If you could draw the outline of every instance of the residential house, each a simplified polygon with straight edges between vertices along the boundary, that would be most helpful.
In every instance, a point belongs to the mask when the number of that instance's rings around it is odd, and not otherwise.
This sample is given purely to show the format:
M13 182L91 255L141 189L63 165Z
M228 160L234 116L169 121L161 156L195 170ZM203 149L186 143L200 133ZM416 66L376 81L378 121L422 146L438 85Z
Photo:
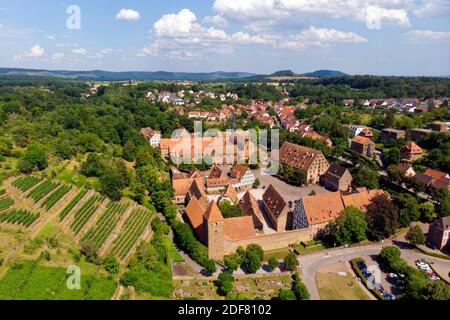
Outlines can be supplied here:
M386 143L390 140L392 139L395 140L405 139L406 137L406 131L402 130L392 129L383 129L381 133L381 137L384 143Z
M428 137L432 132L432 130L427 129L423 129L417 128L419 129L411 129L410 132L410 137L412 141L418 142Z
M281 232L285 231L288 227L287 225L288 219L289 208L287 203L274 187L271 184L267 189L263 195L263 206L266 212L269 219L277 232Z
M400 157L402 161L408 161L406 162L415 161L423 157L423 151L415 142L411 142L404 146L400 149Z
M431 245L439 250L446 249L450 246L450 217L445 217L437 220L430 224L429 231L428 230L427 240Z
M439 132L447 132L449 130L449 126L448 128L447 124L439 122L435 122L437 123L432 123L427 125L427 129Z
M359 136L362 131L367 128L366 126L362 125L350 125L348 129L348 134L350 138L355 138L353 137Z
M140 132L149 143L152 147L158 147L160 146L161 136L161 132L153 130L154 129L148 128L142 128L140 131Z
M364 156L371 158L374 156L375 152L375 143L368 138L363 137L359 136L356 136L355 138L351 140L351 142L350 149Z
M219 192L219 193L226 189L229 183L228 179L225 172L221 170L218 166L214 165L206 180L206 187L208 192L211 193L215 193Z
M410 164L405 164L403 163L396 166L397 171L404 177L414 177L416 174L415 170L413 168Z
M234 180L233 187L240 190L246 190L252 187L256 179L252 171L251 171L249 167L245 166L245 165L236 164L231 168L230 173L230 177Z
M329 164L322 152L317 150L287 142L285 142L279 152L279 160L281 164L286 166L290 166L298 170L303 170L306 174L308 184L311 184L319 182L320 176L324 174L329 168Z
M349 170L335 163L333 163L325 173L325 174L320 177L322 184L325 188L335 192L338 191L347 191L351 187L352 181L352 177Z

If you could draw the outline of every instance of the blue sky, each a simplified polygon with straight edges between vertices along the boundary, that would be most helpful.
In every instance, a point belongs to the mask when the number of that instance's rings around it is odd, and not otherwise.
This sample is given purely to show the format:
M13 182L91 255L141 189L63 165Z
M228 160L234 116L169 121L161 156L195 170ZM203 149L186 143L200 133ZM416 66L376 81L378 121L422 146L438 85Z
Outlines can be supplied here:
M158 70L200 72L217 71L243 71L259 73L270 73L278 70L291 69L297 72L305 72L320 69L333 69L356 74L410 75L450 75L450 0L218 0L139 0L130 1L84 0L64 1L0 0L0 67L14 67L81 70L99 69L117 71L131 70L154 71ZM80 15L67 14L67 7L74 4L80 9ZM66 26L68 18L72 22L80 22L80 28L70 29Z

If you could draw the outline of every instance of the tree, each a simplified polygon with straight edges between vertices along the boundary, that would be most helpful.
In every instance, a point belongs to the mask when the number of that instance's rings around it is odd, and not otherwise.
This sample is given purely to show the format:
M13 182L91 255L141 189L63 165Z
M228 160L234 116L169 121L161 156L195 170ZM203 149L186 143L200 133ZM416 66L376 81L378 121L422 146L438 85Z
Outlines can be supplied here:
M209 259L205 259L207 260L201 265L205 268L206 273L211 275L215 273L217 270L216 265L214 261Z
M308 290L304 283L302 281L298 272L296 272L293 276L293 286L292 290L298 300L308 300L310 299L310 295Z
M385 246L387 247L383 247L379 255L380 258L389 265L395 264L397 262L401 259L401 253L400 249L394 246Z
M109 197L112 201L117 201L121 200L122 196L122 180L120 176L113 172L108 172L110 173L105 173L101 176L99 180L100 186L100 192L105 195Z
M120 269L120 265L117 260L115 256L111 255L109 255L104 259L103 264L103 266L107 272L108 272L111 274L116 274L118 273Z
M274 271L278 266L279 268L279 261L273 256L269 258L268 265L269 269L271 272Z
M240 217L245 215L245 214L238 205L234 205L228 201L222 201L219 205L220 210L224 218Z
M277 299L280 300L296 300L296 296L295 295L292 291L293 290L287 289L281 289L279 292Z
M96 248L93 242L91 241L82 241L80 245L80 253L81 255L86 257L86 261L92 263L96 263L98 259L98 253Z
M391 236L395 233L398 223L398 209L388 196L384 194L374 197L371 202L367 207L366 219L368 228L368 235L373 239L378 241L387 238Z
M263 261L264 253L262 249L259 245L254 244L250 244L247 248L245 252L244 265L246 269L249 273L256 273L256 271L260 269L262 261Z
M238 258L236 254L232 254L234 255L228 255L224 257L224 263L228 270L228 271L232 273L238 269L240 263Z
M86 161L82 163L80 168L80 172L87 177L99 177L107 171L106 166L104 163L103 159L97 154L89 154L87 157Z
M419 226L417 225L409 229L406 238L412 246L413 245L423 245L425 242L425 237L423 232Z
M400 160L400 150L397 148L393 148L389 149L384 149L383 152L383 156L384 162L386 166L399 164Z
M297 257L294 253L290 252L284 259L285 268L289 271L291 271L291 272L295 271L299 264Z
M420 215L422 220L426 222L432 222L435 217L435 207L433 203L428 201L423 203L419 206Z
M338 245L342 245L356 243L360 242L367 239L366 233L367 229L367 223L365 218L365 214L360 210L356 208L352 207L346 207L340 215L336 221L332 223L330 227L332 231L330 234L334 242Z
M354 176L353 180L356 185L360 187L365 187L372 190L379 189L379 179L378 172L369 168L370 167L364 166L357 171L357 172Z
M230 273L226 272L223 272L219 275L218 280L218 286L219 294L225 296L227 295L232 291L233 287L234 278L233 277Z
M439 300L446 301L450 300L450 286L445 283L446 282L440 281L436 281L434 282L430 282L422 289L421 294L422 298L425 300Z
M19 165L19 170L24 173L28 173L35 169L40 170L47 168L46 150L45 146L40 144L31 144L21 157Z
M420 217L419 205L417 199L413 196L409 194L403 193L395 197L395 202L400 211L399 212L399 222L402 227L406 227L410 225L410 223L414 221L418 221Z

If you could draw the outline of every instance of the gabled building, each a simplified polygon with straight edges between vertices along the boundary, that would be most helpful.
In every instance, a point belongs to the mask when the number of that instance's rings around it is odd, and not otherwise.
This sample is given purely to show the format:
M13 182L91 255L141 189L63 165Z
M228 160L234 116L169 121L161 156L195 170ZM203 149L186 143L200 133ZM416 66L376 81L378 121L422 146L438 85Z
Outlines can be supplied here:
M329 168L325 174L320 177L322 184L325 188L335 192L338 191L347 191L351 187L352 181L352 177L348 169L338 165L339 164L333 163Z
M375 155L375 144L371 139L360 136L356 136L355 138L351 140L351 142L350 149L364 156L371 158Z
M364 212L367 212L367 207L371 202L373 198L384 193L382 190L374 190L368 191L364 188L362 189L358 189L356 193L344 195L340 192L328 193L320 195L303 197L295 202L295 207L293 213L293 229L311 229L311 238L315 238L328 232L328 224L337 219L342 211L348 207L354 207Z
M406 137L406 131L402 130L392 129L383 129L381 133L381 137L384 143L386 143L391 139L396 140L405 139Z
M220 197L218 202L220 205L223 201L227 201L234 205L235 204L237 204L238 196L238 195L234 187L230 184L229 183L226 189L222 195Z
M231 168L230 173L230 177L234 180L233 187L240 190L247 190L252 187L255 181L256 180L254 175L250 168L244 165L236 164Z
M240 200L238 205L245 214L252 217L255 228L261 230L263 229L263 225L264 219L260 210L257 202L253 195L248 191L247 191L242 199Z
M416 141L414 142L419 142L424 139L428 137L434 131L427 129L423 129L417 128L419 129L411 129L410 132L410 136L411 140Z
M214 165L211 171L206 180L206 187L209 193L216 193L221 192L227 188L229 182L225 172L222 171L218 166Z
M140 131L140 132L149 143L152 147L158 147L160 146L161 136L161 132L153 130L154 129L148 128L142 128Z
M423 151L415 142L411 142L404 146L400 149L400 157L402 161L410 162L411 161L415 161L423 157Z
M416 173L412 166L409 164L400 164L396 166L397 171L404 177L412 177L416 175Z
M279 160L282 165L286 166L290 166L297 170L301 170L305 172L307 177L307 183L311 184L319 182L320 176L324 174L329 168L329 164L322 152L317 150L287 142L285 142L279 152Z
M445 217L437 220L430 224L430 225L427 237L427 241L433 246L439 250L446 249L444 248L449 248L450 244L450 217Z
M289 209L288 205L284 199L271 184L267 189L263 195L263 205L269 219L277 232L282 232L286 230L288 226L287 225Z
M310 228L312 235L312 239L327 232L326 228L330 222L336 220L344 209L344 205L339 191L334 193L330 193L314 196L306 196L295 202L295 208L293 212L293 229L305 229Z

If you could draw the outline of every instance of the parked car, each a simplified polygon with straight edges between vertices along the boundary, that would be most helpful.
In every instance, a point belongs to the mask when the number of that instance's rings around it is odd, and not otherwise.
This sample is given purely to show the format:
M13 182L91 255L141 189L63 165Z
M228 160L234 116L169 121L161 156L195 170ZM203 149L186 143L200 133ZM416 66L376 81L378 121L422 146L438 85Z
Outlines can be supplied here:
M394 300L396 299L395 296L389 293L385 292L383 295L384 299L387 300Z

